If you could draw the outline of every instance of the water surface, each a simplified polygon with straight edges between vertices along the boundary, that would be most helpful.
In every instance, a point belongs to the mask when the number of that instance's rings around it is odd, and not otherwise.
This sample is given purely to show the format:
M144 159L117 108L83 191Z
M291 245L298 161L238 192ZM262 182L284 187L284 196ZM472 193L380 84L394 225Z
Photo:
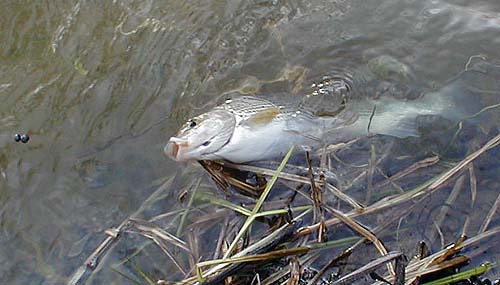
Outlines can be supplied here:
M389 70L423 92L442 86L450 78L464 70L469 59L500 62L500 4L495 0L472 1L431 0L315 1L150 1L6 1L0 10L0 278L1 284L46 284L63 283L103 238L103 230L118 224L136 210L142 203L165 179L186 168L198 175L203 172L198 167L176 163L162 156L163 145L183 121L213 106L222 94L236 90L244 93L284 91L293 94L305 89L315 80L337 68L364 68L376 64L377 59L388 58L398 63ZM497 148L476 172L479 178L478 188L485 210L477 214L478 224L498 194L499 153ZM477 136L465 136L449 155L450 159L460 159L479 146ZM413 142L408 145L399 141L400 156L418 153L424 156L442 149ZM444 234L445 243L453 242L464 213L455 208L449 229ZM109 270L105 270L94 284L132 282ZM493 115L482 130L483 143L498 127L498 115ZM32 139L26 144L13 142L14 133L28 133ZM448 141L437 133L424 142L435 144L440 136L444 146ZM387 161L387 168L395 172L406 166L397 164ZM487 252L479 261L498 258L498 253ZM493 96L485 96L484 103L495 103ZM500 225L497 213L491 225ZM173 199L165 208L174 207L177 202Z

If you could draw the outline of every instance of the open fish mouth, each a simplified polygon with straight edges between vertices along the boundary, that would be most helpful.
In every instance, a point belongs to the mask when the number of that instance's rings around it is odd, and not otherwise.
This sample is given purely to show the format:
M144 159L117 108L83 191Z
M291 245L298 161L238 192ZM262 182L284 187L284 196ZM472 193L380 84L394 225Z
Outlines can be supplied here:
M185 140L174 137L172 137L165 146L164 148L164 152L167 156L176 161L181 161L186 160L185 152L188 147L188 142Z
M169 142L165 145L164 149L164 153L169 157L175 160L177 160L177 156L179 152L179 148L177 144L173 142Z

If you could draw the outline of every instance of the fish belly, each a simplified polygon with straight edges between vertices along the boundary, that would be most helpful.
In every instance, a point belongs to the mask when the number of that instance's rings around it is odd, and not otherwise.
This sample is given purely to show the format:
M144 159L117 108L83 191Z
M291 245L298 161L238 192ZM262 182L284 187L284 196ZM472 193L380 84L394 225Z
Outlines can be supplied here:
M305 143L307 139L302 136L299 132L290 131L285 122L277 122L254 128L256 127L241 126L237 127L229 143L216 153L214 154L223 159L236 163L242 163L261 160L267 160L281 157L289 150L292 145L300 145Z

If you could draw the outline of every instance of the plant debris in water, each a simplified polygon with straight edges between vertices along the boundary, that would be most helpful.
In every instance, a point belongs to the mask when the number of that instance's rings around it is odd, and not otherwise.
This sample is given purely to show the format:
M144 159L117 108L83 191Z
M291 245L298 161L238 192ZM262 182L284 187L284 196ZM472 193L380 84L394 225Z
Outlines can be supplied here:
M500 195L496 198L478 230L472 231L471 216L466 216L462 231L452 243L446 246L441 228L447 227L448 207L440 207L430 229L405 228L403 221L418 213L421 206L442 198L440 205L453 205L461 191L465 191L464 181L468 180L472 196L471 208L481 194L475 172L475 163L479 158L498 146L500 139L498 134L460 161L441 165L426 181L418 183L411 189L396 185L419 171L438 166L438 158L430 157L414 163L382 181L372 181L372 197L364 202L352 182L350 188L340 188L325 177L328 165L314 166L315 161L306 153L308 164L306 171L285 172L299 169L289 163L293 147L275 170L263 167L211 162L200 162L211 179L199 178L187 183L185 177L192 177L191 173L181 173L167 180L146 200L138 211L115 228L106 231L107 237L72 277L69 284L80 284L92 277L103 267L109 267L122 277L139 284L354 284L438 284L491 284L490 280L481 279L481 275L495 267L496 263L485 263L467 270L461 269L482 252L497 247L494 241L500 234L500 227L490 225L500 206ZM431 253L425 242L414 242L415 250L402 247L404 241L394 242L395 237L411 237L411 232L425 230L431 243L441 240L441 249ZM182 207L161 213L162 200L174 198L173 193L180 193ZM371 177L380 170L376 159L357 171L357 176ZM116 254L120 244L132 242L132 246L115 262L104 262L106 256ZM379 190L391 187L395 190L384 198L376 197ZM368 227L369 217L378 217L376 227Z
M500 207L500 195L492 191L481 191L489 182L482 182L479 170L487 172L489 165L495 165L495 156L487 153L498 152L500 134L476 132L474 138L461 151L460 137L470 135L461 121L455 133L442 143L441 151L414 152L410 138L404 149L396 149L393 141L378 135L324 147L317 153L294 151L293 145L280 163L264 162L248 165L231 163L227 161L199 161L200 167L188 167L159 183L157 189L137 211L116 227L106 231L107 236L69 280L69 284L81 284L92 278L97 278L100 270L109 269L117 273L118 277L139 284L285 284L289 285L308 284L392 284L397 285L490 284L491 280L481 276L497 267L496 261L480 260L482 252L496 249L500 231L496 218ZM165 205L172 207L174 198L179 202L166 212Z

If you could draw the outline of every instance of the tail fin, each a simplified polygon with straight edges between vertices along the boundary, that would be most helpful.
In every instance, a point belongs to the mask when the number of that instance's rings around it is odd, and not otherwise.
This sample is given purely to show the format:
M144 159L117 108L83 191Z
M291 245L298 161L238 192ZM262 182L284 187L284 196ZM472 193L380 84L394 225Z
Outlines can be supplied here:
M493 105L500 103L500 65L496 65L485 61L480 61L465 70L450 80L440 89L436 92L425 95L424 103L428 105L433 105L440 104L443 108L440 115L455 122L466 119L477 117L481 111L486 105L485 99L491 99L486 101L494 101Z
M402 138L412 136L419 136L417 121L417 117L424 115L436 115L455 122L471 118L477 118L485 106L483 99L488 98L496 104L500 103L500 65L493 64L481 61L451 79L441 88L435 92L429 93L418 99L405 101L390 97L382 97L375 100L371 99L363 100L352 109L358 116L357 122L345 128L344 134L354 136L365 135L369 133L389 135Z

